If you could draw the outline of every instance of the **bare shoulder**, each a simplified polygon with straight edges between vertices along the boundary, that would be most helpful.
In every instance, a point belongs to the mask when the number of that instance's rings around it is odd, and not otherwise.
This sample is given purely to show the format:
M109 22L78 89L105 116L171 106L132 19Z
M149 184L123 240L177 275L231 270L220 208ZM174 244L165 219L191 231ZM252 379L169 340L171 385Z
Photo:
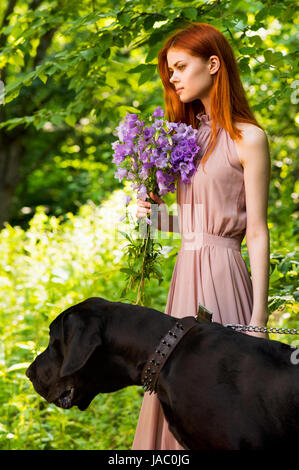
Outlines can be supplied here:
M259 127L255 125L250 123L236 122L235 124L238 129L242 131L242 138L238 140L235 140L235 143L240 162L244 168L248 158L253 158L253 155L259 156L262 154L267 157L269 155L268 140L267 135L264 130Z

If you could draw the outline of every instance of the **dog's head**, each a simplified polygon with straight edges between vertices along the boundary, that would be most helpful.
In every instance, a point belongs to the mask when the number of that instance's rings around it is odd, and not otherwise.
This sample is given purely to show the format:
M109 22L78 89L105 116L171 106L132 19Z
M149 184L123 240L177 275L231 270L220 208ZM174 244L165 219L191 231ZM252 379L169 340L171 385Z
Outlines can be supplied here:
M49 344L45 351L39 355L29 367L26 372L27 377L31 380L36 391L49 402L66 409L76 405L81 410L86 409L94 397L101 392L109 392L117 390L129 384L121 385L121 361L105 349L105 333L107 318L106 312L110 310L112 303L99 298L91 298L66 310L57 317L50 325L50 337Z

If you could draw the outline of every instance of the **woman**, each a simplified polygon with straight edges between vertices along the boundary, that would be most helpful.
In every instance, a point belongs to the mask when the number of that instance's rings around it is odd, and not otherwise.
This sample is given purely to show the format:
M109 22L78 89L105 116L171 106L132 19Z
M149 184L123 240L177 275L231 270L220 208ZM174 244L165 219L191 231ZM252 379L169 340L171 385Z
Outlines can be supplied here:
M270 171L270 157L266 134L256 121L247 101L232 48L222 33L213 26L203 23L195 23L169 37L159 55L159 69L165 91L166 113L168 120L185 122L196 128L199 120L198 142L200 147L196 171L188 185L178 182L177 189L178 217L171 217L169 231L181 231L182 241L172 276L165 313L177 317L196 315L199 302L213 313L212 320L223 324L236 323L265 326L267 322L267 308L269 273L269 234L267 224L267 211ZM132 449L152 449L179 450L183 449L170 432L157 396L145 392ZM151 192L152 199L159 204L161 211L158 228L162 229L168 215L164 201ZM240 246L245 234L249 255L251 278L240 252ZM149 202L138 199L137 217L147 216L151 211ZM260 332L250 335L263 336Z

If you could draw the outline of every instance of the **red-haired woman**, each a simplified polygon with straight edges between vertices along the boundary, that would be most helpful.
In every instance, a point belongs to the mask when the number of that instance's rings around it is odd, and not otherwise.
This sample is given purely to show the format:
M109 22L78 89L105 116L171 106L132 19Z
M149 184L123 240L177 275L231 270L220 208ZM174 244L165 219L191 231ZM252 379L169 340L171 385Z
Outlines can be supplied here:
M213 314L212 320L221 324L234 323L266 326L268 313L269 253L269 235L267 223L267 212L270 172L270 160L267 136L256 120L248 104L232 48L223 34L210 24L194 23L186 28L178 31L169 38L160 52L158 64L164 90L167 120L176 122L181 121L196 127L199 123L198 142L201 147L198 157L197 170L189 184L177 183L178 217L168 215L165 203L158 195L150 194L161 209L158 228L162 230L166 215L170 218L169 231L181 232L182 242L173 273L165 313L177 317L196 315L199 303L207 307ZM132 449L154 449L177 450L183 449L168 429L161 406L156 396L145 392ZM251 280L240 250L241 242L246 234L251 272ZM150 203L139 199L136 216L141 217L150 214ZM260 333L251 333L257 336L264 336Z

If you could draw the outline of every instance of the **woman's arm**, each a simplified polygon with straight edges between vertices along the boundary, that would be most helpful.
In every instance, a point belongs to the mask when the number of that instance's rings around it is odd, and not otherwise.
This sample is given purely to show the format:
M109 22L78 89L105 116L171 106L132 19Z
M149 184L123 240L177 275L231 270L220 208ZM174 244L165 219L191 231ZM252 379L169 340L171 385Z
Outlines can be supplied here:
M270 255L269 243L269 232L267 222L267 213L271 167L269 148L267 137L264 131L256 126L249 124L242 124L243 136L242 140L237 141L236 145L240 161L244 169L244 180L246 199L247 225L246 230L246 239L250 263L252 284L253 288L253 307L250 324L260 326L265 326L268 318L269 259ZM254 333L252 335L261 336L267 336Z

